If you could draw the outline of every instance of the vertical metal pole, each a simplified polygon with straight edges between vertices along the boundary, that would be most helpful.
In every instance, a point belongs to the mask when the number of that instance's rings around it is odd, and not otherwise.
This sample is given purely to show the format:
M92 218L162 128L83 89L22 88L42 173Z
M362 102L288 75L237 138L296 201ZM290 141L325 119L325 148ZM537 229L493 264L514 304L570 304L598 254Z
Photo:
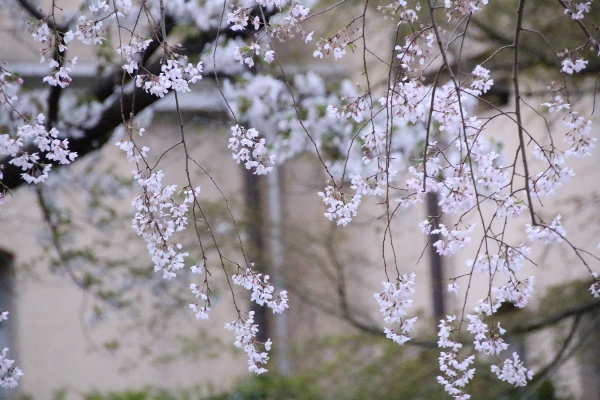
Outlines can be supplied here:
M434 324L434 328L436 332L439 321L445 317L444 291L444 287L441 256L437 252L432 244L441 239L440 234L432 234L430 238L429 246L430 262L431 288L433 308ZM438 204L439 201L437 193L431 192L427 192L427 215L432 221L432 225L437 227L440 220L441 212L440 208Z
M281 190L279 168L276 164L268 175L268 195L270 228L268 240L273 279L274 284L277 291L286 289L285 277L283 272L284 264L284 249L282 237L282 213ZM292 376L292 366L290 358L288 316L288 312L284 312L274 317L274 323L275 345L277 349L276 358L277 368L280 375L287 376Z
M262 202L259 177L244 168L243 171L246 223L246 231L248 235L248 241L247 254L249 258L249 262L254 262L257 270L264 274L268 274L267 267L264 234ZM252 301L251 308L254 313L254 322L259 325L259 331L255 339L261 342L265 342L270 336L270 327L267 307L258 305Z

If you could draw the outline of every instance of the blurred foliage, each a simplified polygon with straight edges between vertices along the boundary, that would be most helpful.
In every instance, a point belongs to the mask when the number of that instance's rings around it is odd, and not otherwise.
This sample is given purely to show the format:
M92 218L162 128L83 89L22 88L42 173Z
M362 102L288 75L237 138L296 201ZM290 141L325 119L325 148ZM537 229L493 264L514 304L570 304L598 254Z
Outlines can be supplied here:
M290 377L280 376L271 372L257 377L249 377L237 383L229 392L206 396L207 391L199 386L183 390L170 390L158 388L149 388L116 392L103 392L95 391L76 398L83 400L366 400L433 400L450 398L436 381L436 377L439 373L437 362L438 353L437 349L425 349L413 347L400 347L384 339L366 335L355 335L344 337L331 338L327 343L335 349L328 362L316 362L309 368ZM564 394L552 379L545 379L524 388L515 388L499 380L489 371L490 362L478 361L475 366L477 370L474 380L467 386L467 392L475 399L498 400L569 400L574 398ZM54 400L72 400L72 392L64 390L55 394ZM314 349L324 349L326 343L317 343ZM21 399L35 400L30 397Z
M548 310L553 314L566 311L575 307L578 307L591 302L593 299L589 291L591 280L574 280L562 284L553 286L547 289L540 301L538 309L541 311Z
M83 397L83 400L201 400L200 396L189 391L175 391L163 389L150 388L136 391L112 392L103 394L99 392L95 392L88 394Z
M281 399L292 400L318 400L323 398L320 393L322 392L321 388L310 377L298 375L299 376L285 377L274 375L264 375L242 381L229 393L207 398L204 400L277 400Z
M361 335L347 338L333 360L309 373L320 388L320 399L358 400L367 399L378 400L441 399L450 398L444 391L442 386L437 383L439 350L411 347L401 347L383 338L365 337ZM475 365L477 372L474 379L467 387L467 392L475 399L517 400L526 398L534 400L552 400L567 399L557 395L553 384L548 381L534 387L515 389L510 385L500 381L490 371L491 362L479 359Z

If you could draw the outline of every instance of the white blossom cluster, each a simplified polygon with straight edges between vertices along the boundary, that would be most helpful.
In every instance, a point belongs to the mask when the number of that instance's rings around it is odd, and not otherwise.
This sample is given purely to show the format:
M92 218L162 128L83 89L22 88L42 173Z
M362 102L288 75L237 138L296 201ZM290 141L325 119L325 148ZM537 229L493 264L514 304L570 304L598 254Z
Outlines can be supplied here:
M446 213L450 215L461 213L469 210L476 204L476 199L475 188L473 184L473 179L479 177L473 177L471 169L464 165L463 168L454 169L454 174L445 178L439 185L441 189L439 205L441 206L442 212Z
M189 307L195 315L196 319L200 320L209 319L210 304L209 299L207 292L208 290L206 285L200 285L193 283L189 285L193 295L202 301L203 305L199 305L198 303L190 303ZM204 264L204 260L203 262L198 263L190 268L193 274L201 274L205 272Z
M242 65L246 64L250 68L254 67L255 64L254 57L261 55L261 46L256 43L252 43L249 47L241 48L239 46L235 46L233 52L233 59L237 61ZM275 54L274 50L270 49L265 51L263 58L266 63L272 63L275 58Z
M232 157L238 163L243 162L247 170L252 170L255 175L265 175L273 169L272 165L275 163L275 155L268 156L267 153L266 141L264 137L259 137L259 132L253 128L247 129L239 125L231 127L232 135L229 139L229 143L228 147L233 151ZM271 164L270 167L266 165Z
M235 284L243 287L246 289L251 291L251 301L253 301L259 305L265 305L270 308L271 308L274 313L282 313L288 306L287 302L288 298L287 291L284 290L278 293L274 293L275 289L269 282L269 275L264 275L260 273L257 273L250 268L243 268L241 272L233 275L232 280Z
M477 164L477 182L481 188L497 193L498 193L504 188L508 186L510 182L506 172L504 172L502 166L495 165L495 161L501 156L493 151L488 152L480 152L474 153L474 160Z
M466 317L468 321L467 327L467 331L474 336L474 344L475 350L486 355L494 355L498 356L504 351L508 349L508 345L500 336L506 332L498 323L494 331L486 323L482 321L479 315L471 314L467 314Z
M438 347L441 349L449 349L449 351L441 351L438 360L440 371L444 374L437 377L437 382L444 386L445 391L457 400L468 400L471 396L464 392L463 388L473 379L476 369L471 367L475 359L475 355L470 355L466 357L462 357L459 353L462 348L462 344L451 339L451 336L457 329L452 326L452 322L456 320L456 316L447 316L445 320L440 321L438 333Z
M10 104L14 103L17 99L16 93L19 88L19 86L23 84L23 80L16 75L0 67L0 105L5 106L7 103Z
M35 145L40 152L43 153L47 160L54 161L64 165L70 163L77 157L77 153L69 151L68 146L69 142L68 139L59 139L57 130L53 127L48 131L43 124L45 119L44 114L38 114L36 121L38 123L29 123L19 126L16 139L11 138L9 134L0 134L0 155L7 155L13 157L9 162L22 170L21 178L28 183L40 183L46 180L51 169L52 165L43 161L39 152L30 153L23 151L24 146L31 143ZM2 180L2 173L0 170L0 180Z
M356 191L356 195L360 196L364 195L373 196L380 196L384 194L383 184L386 182L387 176L386 172L380 172L364 178L357 174L350 174L351 182L351 188Z
M542 106L547 107L549 113L557 113L564 110L566 113L562 120L563 125L568 129L563 140L568 147L564 153L566 156L579 157L591 156L591 151L594 147L594 142L598 139L591 137L591 121L579 116L577 112L572 110L570 104L566 102L560 94L556 94L551 102L542 103ZM553 153L558 153L558 150L552 147L541 149L537 146L533 154L539 159L552 159L552 156L559 157ZM559 158L559 161L554 161L555 164L563 164L565 161Z
M237 320L230 323L225 323L225 328L230 331L234 331L236 337L234 345L244 351L248 358L248 367L249 371L257 374L261 374L268 371L263 367L267 362L269 358L268 353L271 347L271 343L270 339L263 344L265 351L261 351L256 347L260 344L256 340L256 335L258 332L258 325L254 324L254 311L250 311L245 319L240 316Z
M436 249L437 253L443 256L451 256L455 254L466 247L472 241L469 235L473 230L476 224L471 224L460 230L456 225L454 229L450 229L445 225L440 223L437 228L432 229L430 221L423 221L419 226L429 235L439 234L444 238L433 243L433 245Z
M206 306L199 306L198 303L191 303L190 302L189 307L195 315L196 319L200 320L204 320L209 319L209 314L210 308ZM193 293L195 293L199 291L199 290L196 285L193 289ZM202 293L199 294L203 296L203 300L207 301L207 297L205 298L206 295Z
M90 20L84 16L80 17L77 24L77 32L75 33L83 43L90 45L101 44L105 38L101 37L103 23L102 20L111 19L115 19L119 17L123 17L129 13L133 4L133 0L117 0L113 2L108 0L97 0L94 2L91 1L88 7L94 18Z
M526 232L529 240L534 241L540 242L546 244L560 243L566 235L565 231L561 223L561 216L559 213L549 226L539 225L533 226L530 224L526 224Z
M592 124L591 120L586 120L582 117L578 116L577 112L569 112L563 121L563 125L569 129L564 138L564 143L569 147L565 152L565 156L580 157L586 157L592 155L591 150L595 147L594 142L598 139L591 137L591 132Z
M515 386L527 386L527 381L533 379L533 372L525 367L521 361L517 353L516 352L512 354L512 358L508 358L504 360L501 366L493 365L491 368L491 372L495 373L500 380L505 381Z
M489 368L498 378L516 386L525 386L533 377L533 372L525 367L517 354L513 353L511 358L502 358L501 354L508 349L508 345L501 337L506 331L498 324L493 330L478 314L467 314L467 331L474 336L474 347L476 351L489 356L494 355L502 360L500 364L494 364ZM442 375L438 376L438 382L444 386L445 391L457 399L467 400L471 398L470 394L465 393L464 388L474 376L475 368L471 367L475 359L475 355L461 356L463 345L451 339L451 335L458 330L451 325L456 320L456 316L447 316L445 320L440 320L438 335L438 347L450 349L448 352L441 352L438 359ZM480 311L477 307L475 311Z
M449 10L448 14L447 14L450 19L453 14L465 15L470 13L474 13L480 11L483 6L488 4L488 0L444 0L444 7Z
M42 20L36 21L29 21L28 29L34 41L42 45L39 50L40 56L40 62L42 63L46 61L46 54L52 54L55 49L58 49L63 54L67 49L66 45L75 38L75 34L72 30L67 32L61 37L57 32L51 31L46 21Z
M7 354L9 350L8 348L4 348L0 355L0 388L15 388L18 384L20 377L24 375L18 367L14 366L14 360L8 358ZM0 322L8 319L8 311L3 311L5 312L0 312Z
M430 88L424 85L420 81L404 79L395 86L390 89L390 96L386 97L382 97L379 101L382 106L388 106L394 113L395 118L401 124L422 122L427 120L428 104L427 100L429 96Z
M13 367L14 360L8 358L7 354L9 349L5 347L0 355L0 388L14 388L18 385L18 381L23 374L21 370L17 367Z
M496 329L491 330L487 324L476 315L468 314L467 318L469 321L467 329L474 337L475 350L486 355L494 355L501 358L499 354L508 349L508 345L500 336L506 332L498 323ZM511 358L504 359L500 365L491 365L490 370L501 380L516 386L526 386L528 380L533 379L533 372L525 367L519 358L518 353L513 353Z
M145 157L146 157L149 150L147 146L142 147L141 149L137 148L134 142L127 140L115 142L115 145L119 147L120 150L124 151L129 162L133 164L137 163ZM145 130L143 127L139 131L141 136ZM128 129L134 129L131 125Z
M117 54L123 54L125 57L122 67L127 72L132 75L136 71L139 69L139 64L136 56L144 51L149 46L152 41L151 39L143 39L136 35L132 35L130 39L129 44L125 46L120 46L116 49Z
M69 74L71 72L71 68L73 66L77 63L77 57L75 57L71 60L67 62L71 64L71 67L70 67L66 67L57 62L56 60L52 59L49 62L49 66L53 71L47 76L43 78L43 82L47 82L51 86L59 86L63 88L67 87L71 82L72 80Z
M126 15L132 6L132 0L119 0L114 3L115 8L110 7L113 3L107 0L97 0L90 3L88 7L93 16L80 15L73 30L62 32L55 31L50 28L47 21L43 20L30 22L29 30L34 41L42 44L40 51L40 61L44 62L48 54L53 54L55 49L60 52L49 61L49 67L53 71L42 80L52 86L59 86L64 88L70 84L72 79L69 75L78 58L66 59L63 55L68 49L68 44L75 39L88 46L101 45L105 40L104 22ZM70 63L70 67L64 66Z
M539 196L552 196L558 188L575 175L574 171L566 165L566 157L573 157L578 158L590 156L597 139L591 136L591 121L579 116L577 112L572 110L570 104L566 102L560 94L556 94L551 102L541 104L552 114L560 112L566 112L561 123L568 129L564 136L563 141L567 146L566 150L562 151L553 143L544 146L536 145L533 150L534 158L548 164L544 170L530 177L530 188L533 193Z
M391 179L397 172L393 165L387 165L386 161L388 160L385 149L386 149L385 134L381 131L371 130L373 131L367 131L361 134L361 138L364 143L362 147L363 151L362 152L363 156L362 161L366 166L374 160L377 160L377 173L388 175ZM391 171L385 171L391 169Z
M421 36L411 37L410 36L405 39L406 43L402 46L398 45L394 48L397 52L396 56L400 61L400 66L407 71L412 71L414 68L415 60L417 65L424 66L426 58L428 54L428 50L423 49L423 48L419 42ZM432 47L433 43L432 40L427 40L427 48ZM432 32L428 38L433 39Z
M570 14L573 20L580 20L584 18L586 14L590 12L590 8L592 4L592 0L565 0L564 3L566 6L564 13L566 14Z
M282 13L274 18L272 20L267 28L269 35L280 41L284 41L288 39L293 38L298 35L300 37L306 42L312 41L312 33L307 33L302 26L301 22L308 18L311 9L309 6L315 2L311 0L301 2L296 0L292 0L286 12ZM276 3L281 0L275 0Z
M342 192L341 188L334 184L333 186L327 185L324 192L317 193L328 208L325 216L331 221L335 220L337 225L346 226L357 214L357 210L361 200L361 194L355 194L352 196L347 195Z
M533 292L533 288L535 280L535 276L531 276L523 281L516 281L512 276L507 283L497 288L496 287L492 288L492 293L496 298L496 304L501 304L506 302L510 302L519 308L523 308L528 304Z
M473 71L472 75L474 79L470 87L472 91L471 93L477 96L488 92L491 88L495 81L490 77L490 71L478 64Z
M84 16L80 16L77 23L75 33L75 37L83 43L87 45L97 45L101 44L106 39L102 36L105 34L103 27L103 22L100 20L95 20L89 19Z
M227 14L227 23L231 24L230 29L233 31L244 31L249 25L257 32L264 26L268 33L282 41L297 34L304 38L306 42L310 41L312 33L307 35L299 24L310 14L310 8L296 1L291 1L287 12L280 15L268 22L263 21L259 16L253 15L254 5L258 4L264 7L276 7L281 9L287 6L288 0L281 1L277 0L275 1L250 1L251 4L246 6L234 6L233 10ZM254 45L258 44L255 41Z
M561 63L561 71L568 74L571 74L580 72L586 68L588 61L581 59L577 59L565 58Z
M470 259L466 261L466 266L472 271L485 276L496 276L497 272L509 277L508 282L499 287L492 286L490 291L491 295L484 299L479 299L479 304L476 308L476 312L484 314L489 316L495 313L504 302L509 302L520 308L524 308L533 294L534 276L524 280L517 280L516 273L522 268L524 263L531 251L529 247L522 245L514 247L501 242L497 251L493 254L482 254L478 255L475 261Z
M56 162L60 164L69 164L77 157L77 153L68 150L69 140L59 138L59 132L54 126L49 130L44 126L46 119L43 113L39 113L35 119L29 119L16 110L19 98L17 94L20 86L23 82L21 78L4 69L0 69L0 105L6 107L1 110L8 113L2 116L7 118L9 122L17 114L16 122L6 124L5 128L16 130L16 135L5 133L0 133L0 157L12 157L9 162L22 170L21 178L28 183L37 183L44 182L52 168L51 162ZM38 151L24 150L28 145L34 145ZM0 168L0 183L4 175Z
M294 75L291 94L287 85L279 79L265 75L244 76L245 81L225 85L224 90L236 118L246 121L264 136L277 157L277 162L281 163L298 154L315 150L316 145L320 153L344 154L347 150L346 145L352 137L356 124L354 119L339 118L333 113L323 111L343 106L338 95L327 93L324 79L314 72ZM363 164L359 159L346 160L340 157L326 157L325 161L332 172L341 170L344 162L349 161L353 169L362 170ZM347 99L359 99L354 85L347 81L341 81L341 97ZM365 138L369 138L369 131L364 131ZM385 150L381 145L380 150Z
M342 105L337 107L330 104L327 109L328 114L333 117L338 118L352 118L355 122L359 123L363 121L366 115L366 111L370 108L366 96L361 96L353 100L352 102L348 102L348 97L343 99L346 100L346 103Z
M384 188L389 182L393 182L398 172L396 168L392 163L388 163L388 158L382 147L382 136L376 132L374 130L372 133L363 135L362 138L364 140L363 149L363 161L365 165L370 164L373 160L377 160L374 164L376 169L375 172L371 173L364 177L357 173L350 174L351 184L351 188L355 190L356 195L363 196L383 196L385 192Z
M345 27L332 36L328 38L320 40L316 44L317 49L313 53L313 57L321 59L325 56L328 56L332 54L335 60L341 59L343 57L347 54L347 49L355 32L353 28L349 27Z
M161 98L171 90L179 92L187 92L191 91L188 84L192 84L202 79L202 64L201 62L194 65L190 63L181 62L174 59L169 59L166 63L161 65L161 72L158 76L149 73L145 74L138 74L136 77L136 86L143 88L146 92ZM131 62L128 66L132 68Z
M589 291L590 291L594 298L599 298L600 296L600 276L599 274L594 272L592 275L594 281L590 287Z
M527 209L526 202L517 196L513 194L513 195L504 194L500 193L496 193L491 197L495 200L497 208L496 209L496 215L500 218L505 218L509 217L514 218L521 216Z
M284 41L297 35L305 39L306 42L312 40L312 31L309 35L300 24L307 18L310 12L310 8L301 2L294 0L249 0L234 4L230 12L228 12L226 21L232 31L237 32L246 30L250 27L255 31L260 31L262 28L268 36ZM243 49L239 47L235 48L235 59L252 67L254 64L251 54L242 57L242 53L252 52L258 56L260 47L258 38L253 44ZM280 13L266 21L264 15L259 16L255 14L255 6L265 7L269 9L277 8ZM275 55L274 49L271 49L265 52L264 60L268 63L273 62Z
M466 266L474 271L486 276L494 275L499 272L507 276L519 271L523 266L524 261L531 251L529 247L522 245L514 247L502 243L495 254L482 254L478 255L475 261L469 259L466 262Z
M199 195L201 189L197 188L193 192L185 189L185 199L179 204L174 198L178 188L174 185L165 186L161 183L164 176L163 171L151 172L147 178L143 178L140 172L136 172L135 177L143 191L142 195L136 197L131 203L137 211L132 221L132 226L135 232L145 240L147 249L151 256L155 272L162 272L164 280L176 277L176 271L184 267L184 260L189 254L181 250L183 245L171 241L173 234L184 230L188 223L187 214L190 204L194 203L195 197Z
M385 323L399 326L395 329L384 328L384 332L388 338L401 345L411 339L406 334L410 333L413 329L418 317L406 318L408 314L407 309L412 308L413 304L412 296L414 295L414 280L416 276L413 272L412 274L399 276L395 283L387 281L383 282L383 291L374 295L375 299L380 307L381 312Z
M378 6L378 10L379 10L388 18L394 19L399 21L398 24L402 24L415 22L418 20L418 16L417 12L421 10L421 5L418 1L414 6L414 8L410 6L406 0L399 0L395 2L386 6Z
M536 147L533 152L534 158L548 163L547 167L544 171L540 172L535 175L530 177L529 187L532 193L538 196L551 196L566 182L575 175L574 171L565 165L565 156L560 154L554 147L550 146L546 148Z
M244 31L249 24L250 23L256 31L260 28L261 22L260 17L256 16L253 18L251 18L251 9L247 8L240 8L235 9L227 14L227 23L232 24L230 28L233 31Z

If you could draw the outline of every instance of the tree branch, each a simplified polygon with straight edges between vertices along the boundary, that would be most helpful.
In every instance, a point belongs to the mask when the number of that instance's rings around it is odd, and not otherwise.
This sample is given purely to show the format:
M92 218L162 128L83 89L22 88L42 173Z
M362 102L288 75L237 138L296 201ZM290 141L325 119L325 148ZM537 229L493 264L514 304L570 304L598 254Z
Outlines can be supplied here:
M556 324L568 318L581 315L595 311L600 308L600 300L591 302L572 308L568 309L559 313L544 317L531 319L525 324L517 325L508 329L509 334L524 334L533 332Z
M69 150L78 153L78 159L99 149L107 143L111 136L113 130L123 122L122 116L136 115L159 100L160 98L149 94L141 88L136 87L129 91L124 91L121 96L116 96L109 105L104 108L99 119L93 126L84 128L80 127L76 129L79 134L75 137L70 137L69 132L61 132L69 138ZM181 44L187 55L200 54L206 46L215 41L219 35L226 38L252 35L254 31L250 29L242 32L238 31L212 29L205 31L200 31L198 35L187 39ZM12 157L5 157L0 159L3 175L2 186L7 190L15 189L25 183L21 178L22 170L9 163ZM105 76L90 92L100 101L110 98L121 87L115 87L115 76ZM157 76L161 71L161 61L150 57L159 45L150 52L146 52L144 56L146 60L154 59L142 68ZM40 163L51 164L55 167L62 166L55 161L48 160L44 154L40 154ZM39 151L36 146L29 146L23 150L31 154ZM204 78L210 78L215 76L211 73ZM167 25L174 23L167 21Z
M50 29L60 32L65 33L69 28L70 22L64 25L58 25L50 18L46 15L42 13L41 9L37 8L33 5L27 0L17 0L23 9L33 18L39 20L44 20L47 24Z

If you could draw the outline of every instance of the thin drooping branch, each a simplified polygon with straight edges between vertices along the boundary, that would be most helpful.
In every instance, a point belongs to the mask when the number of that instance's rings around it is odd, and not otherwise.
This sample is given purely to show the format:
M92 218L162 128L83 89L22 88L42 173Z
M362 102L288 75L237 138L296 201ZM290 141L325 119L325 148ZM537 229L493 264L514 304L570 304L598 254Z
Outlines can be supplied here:
M531 194L530 186L529 169L527 158L525 140L525 133L523 127L521 108L521 99L519 73L520 37L522 30L523 14L524 12L525 0L520 0L517 12L517 20L513 45L513 83L515 102L515 114L517 121L517 125L519 140L519 146L522 158L524 173L525 189L532 225L536 226L536 221Z
M44 20L52 30L64 33L69 29L70 21L64 25L57 25L53 18L50 18L46 15L37 7L32 4L27 0L17 0L21 7L35 19L40 20Z

